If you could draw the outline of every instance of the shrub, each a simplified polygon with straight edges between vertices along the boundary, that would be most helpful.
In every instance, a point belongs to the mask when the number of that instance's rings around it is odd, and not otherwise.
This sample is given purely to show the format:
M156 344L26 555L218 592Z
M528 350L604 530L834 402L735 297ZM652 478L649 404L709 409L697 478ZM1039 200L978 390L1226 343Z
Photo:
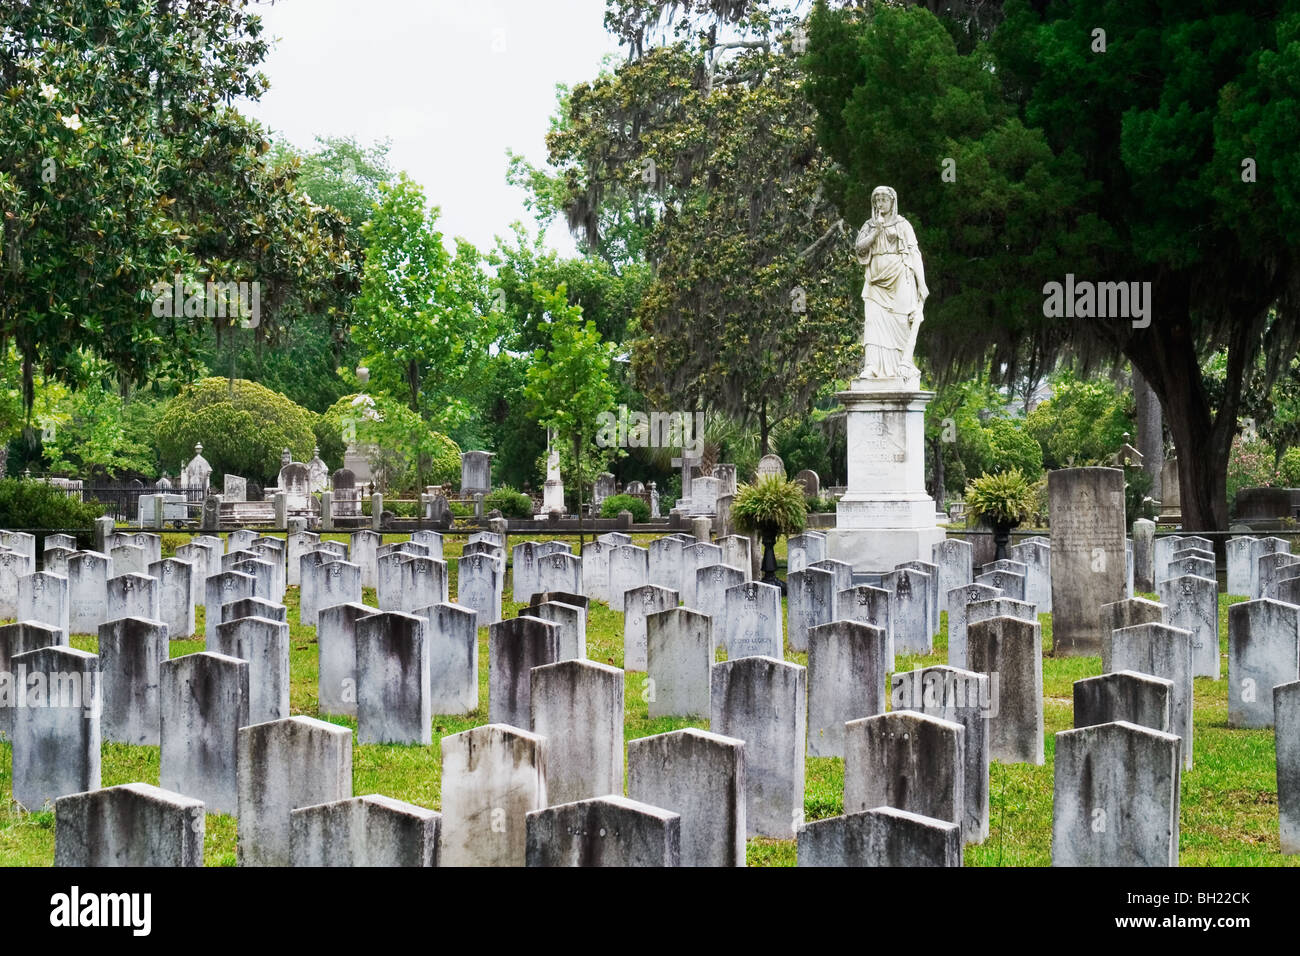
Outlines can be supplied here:
M15 529L77 529L90 527L102 513L102 507L96 502L83 502L67 494L64 489L43 482L10 478L0 480L0 527Z
M1033 511L1035 500L1033 487L1020 470L1015 468L1002 472L984 475L971 481L967 488L965 499L968 511L977 520L990 524L1003 524L1016 525L1025 522Z
M520 492L508 484L495 489L484 497L484 508L485 512L495 509L500 510L504 518L532 518L534 511L532 500L528 495Z
M609 518L617 517L618 513L624 510L631 512L635 523L643 523L650 520L650 509L647 503L636 496L624 494L616 494L605 499L602 503L600 517Z
M164 467L179 469L193 456L195 443L203 443L203 457L212 465L215 475L235 474L261 482L274 482L279 473L281 451L287 447L297 462L311 459L315 442L313 427L316 415L282 395L251 381L209 377L185 388L169 404L157 427L157 443Z
M805 496L805 502L808 513L824 513L836 511L836 501L833 497L823 496Z
M1283 456L1278 469L1279 477L1285 487L1292 488L1300 487L1300 448L1291 448Z
M806 505L802 486L776 475L765 475L753 484L742 485L738 490L733 502L731 514L738 530L744 533L775 533L780 536L803 532L806 521Z

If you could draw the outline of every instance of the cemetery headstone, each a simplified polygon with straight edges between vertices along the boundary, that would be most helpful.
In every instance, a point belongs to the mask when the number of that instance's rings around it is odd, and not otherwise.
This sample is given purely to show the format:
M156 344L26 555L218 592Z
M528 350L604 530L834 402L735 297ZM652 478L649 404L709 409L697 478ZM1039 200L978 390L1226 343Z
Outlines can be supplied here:
M1052 566L1053 652L1056 656L1100 655L1102 639L1098 608L1127 597L1125 558L1125 507L1123 470L1111 468L1071 468L1048 472Z

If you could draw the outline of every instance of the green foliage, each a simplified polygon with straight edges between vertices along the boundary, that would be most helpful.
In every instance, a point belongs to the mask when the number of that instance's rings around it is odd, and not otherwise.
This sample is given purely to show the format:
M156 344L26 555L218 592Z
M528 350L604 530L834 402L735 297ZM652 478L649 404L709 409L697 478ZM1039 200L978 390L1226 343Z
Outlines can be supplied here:
M971 480L966 490L965 499L967 510L975 520L990 524L1002 524L1017 525L1026 521L1033 512L1035 503L1032 485L1018 468L1011 468L1000 472L985 474Z
M195 443L203 443L203 455L218 476L231 473L264 483L274 481L279 472L281 452L287 446L296 461L309 461L313 452L315 415L285 397L256 383L240 379L208 378L185 388L168 405L157 426L158 451L165 468L178 472L193 455Z
M804 530L807 510L802 487L796 483L776 475L763 475L755 483L740 485L733 501L731 514L738 530L747 533L774 533L778 535L798 534Z
M56 404L44 418L46 425L41 447L50 471L82 476L109 477L123 475L139 475L152 479L158 475L158 454L153 438L165 406L163 402L148 395L138 394L127 399L106 387L98 377Z
M643 523L650 520L650 509L648 504L640 498L632 495L618 494L607 498L602 502L601 511L601 517L608 518L616 517L620 512L625 510L631 512L635 523Z
M1117 392L1114 382L1103 379L1083 381L1068 370L1053 380L1053 396L1038 404L1025 418L1025 428L1041 445L1044 464L1051 470L1072 466L1108 465L1125 441L1125 435L1135 435L1131 391Z
M1234 438L1228 465L1226 488L1230 510L1235 511L1236 495L1241 488L1262 487L1276 487L1283 483L1275 463L1276 457L1272 448L1264 441L1249 442L1239 436Z
M401 403L385 395L365 396L341 399L330 411L339 415L339 435L354 429L358 445L364 449L378 485L385 490L418 493L427 485L440 485L459 481L461 450L457 444L445 435L432 429L424 419Z
M485 512L494 509L501 511L503 517L525 519L533 517L534 513L533 503L530 496L521 492L509 485L500 485L484 497L484 504Z
M978 431L970 436L970 468L977 476L996 473L1012 469L1022 472L1027 480L1032 481L1043 473L1043 453L1039 443L1027 432L1022 419L994 418L982 424Z
M0 478L0 527L15 529L72 529L89 528L102 513L102 507L94 502L82 502L67 494L63 489L39 481Z
M819 496L805 496L806 509L808 513L827 513L836 511L837 507L837 502L833 497Z
M784 462L787 474L794 475L804 470L814 470L821 481L826 482L834 473L830 456L830 443L825 430L819 423L824 414L820 416L815 413L774 431L774 449Z
M1158 513L1154 503L1149 496L1153 483L1152 477L1139 465L1125 465L1123 469L1125 474L1126 524L1131 533L1134 521L1140 518L1154 520Z
M498 316L489 310L488 282L477 251L467 242L458 238L454 257L447 251L437 227L438 208L427 209L423 190L403 174L395 183L382 185L380 202L362 231L366 241L365 264L352 333L370 370L373 391L394 397L444 432L468 419L485 384L489 347L497 338Z
M596 435L599 415L612 409L614 389L609 377L614 346L602 341L593 321L584 321L581 308L568 305L566 289L561 285L552 292L536 289L535 294L542 298L551 319L549 345L527 370L525 393L533 414L544 427L553 428L560 437L561 467L565 469L567 456L571 480L581 496L583 486L595 477L611 457L611 450L598 448L592 441Z
M1300 488L1300 448L1290 448L1283 456L1278 468L1278 474L1283 486L1291 488Z
M14 341L23 358L25 399L32 401L35 370L64 379L76 369L83 348L109 360L125 386L189 372L198 329L207 324L233 334L236 318L167 315L150 302L179 274L183 281L254 281L260 283L260 324L241 336L273 343L290 318L307 311L339 312L355 289L355 264L336 214L305 201L292 174L272 162L264 130L228 105L236 100L260 98L267 78L256 70L270 47L248 1L160 4L147 0L122 0L109 4L55 0L0 5L0 94L7 105L0 113L0 249L7 267L0 274L0 338Z

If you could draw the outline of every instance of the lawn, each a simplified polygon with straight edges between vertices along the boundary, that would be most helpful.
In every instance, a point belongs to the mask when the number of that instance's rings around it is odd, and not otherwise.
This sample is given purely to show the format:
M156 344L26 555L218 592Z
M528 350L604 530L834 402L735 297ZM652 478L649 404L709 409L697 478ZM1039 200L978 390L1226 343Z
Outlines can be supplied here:
M1220 644L1225 680L1195 680L1195 769L1182 775L1180 851L1182 865L1300 865L1300 856L1282 857L1279 848L1274 751L1272 730L1230 730L1227 726L1227 606L1241 599L1220 595ZM1100 658L1044 659L1046 766L992 764L990 781L991 833L984 845L966 847L965 860L971 866L1050 865L1054 733L1072 727L1072 681L1101 673ZM487 722L487 629L480 629L479 708L469 715L435 715L432 746L353 745L353 793L377 793L438 810L440 803L440 738ZM0 742L0 866L45 866L53 863L54 812L24 813L11 799L11 747ZM294 714L317 716L317 659L314 629L297 625L297 588L290 588L286 595L292 640L291 704ZM102 750L102 785L109 786L132 782L159 783L159 748L105 743ZM843 760L832 758L807 759L805 813L808 820L837 815L842 811ZM628 673L626 687L625 740L693 726L708 729L708 719L650 719L643 693L645 674ZM623 665L622 613L593 603L587 627L588 658L617 666ZM205 858L208 865L236 865L236 825L230 816L211 814L207 818ZM752 838L746 855L750 866L789 866L795 863L795 842ZM946 662L946 615L932 655L898 657L898 668ZM456 562L464 540L446 538L452 594L456 591ZM171 642L172 658L202 650L201 640ZM72 646L93 652L98 648L96 636L73 635ZM163 555L169 557L188 535L164 534ZM1043 649L1051 649L1051 615L1041 615ZM512 617L522 605L506 600L502 613ZM786 651L786 659L806 665L806 655ZM197 633L204 631L203 608L197 609ZM332 722L355 728L355 720L329 717ZM366 589L365 603L375 605L374 591ZM646 545L650 536L636 535L635 544ZM346 541L344 533L321 537ZM384 542L403 540L405 536L389 535Z

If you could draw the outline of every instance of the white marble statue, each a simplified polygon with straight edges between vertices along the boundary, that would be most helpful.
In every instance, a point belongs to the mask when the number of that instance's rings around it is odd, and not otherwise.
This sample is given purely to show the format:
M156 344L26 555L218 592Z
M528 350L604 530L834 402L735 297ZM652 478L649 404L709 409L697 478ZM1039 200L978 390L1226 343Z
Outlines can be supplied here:
M862 226L854 245L859 262L867 267L862 295L865 315L864 338L865 362L861 378L899 380L919 387L919 372L913 364L913 355L919 328L923 319L923 306L928 293L921 256L912 226L898 214L896 192L888 186L879 186L872 193L873 217Z

